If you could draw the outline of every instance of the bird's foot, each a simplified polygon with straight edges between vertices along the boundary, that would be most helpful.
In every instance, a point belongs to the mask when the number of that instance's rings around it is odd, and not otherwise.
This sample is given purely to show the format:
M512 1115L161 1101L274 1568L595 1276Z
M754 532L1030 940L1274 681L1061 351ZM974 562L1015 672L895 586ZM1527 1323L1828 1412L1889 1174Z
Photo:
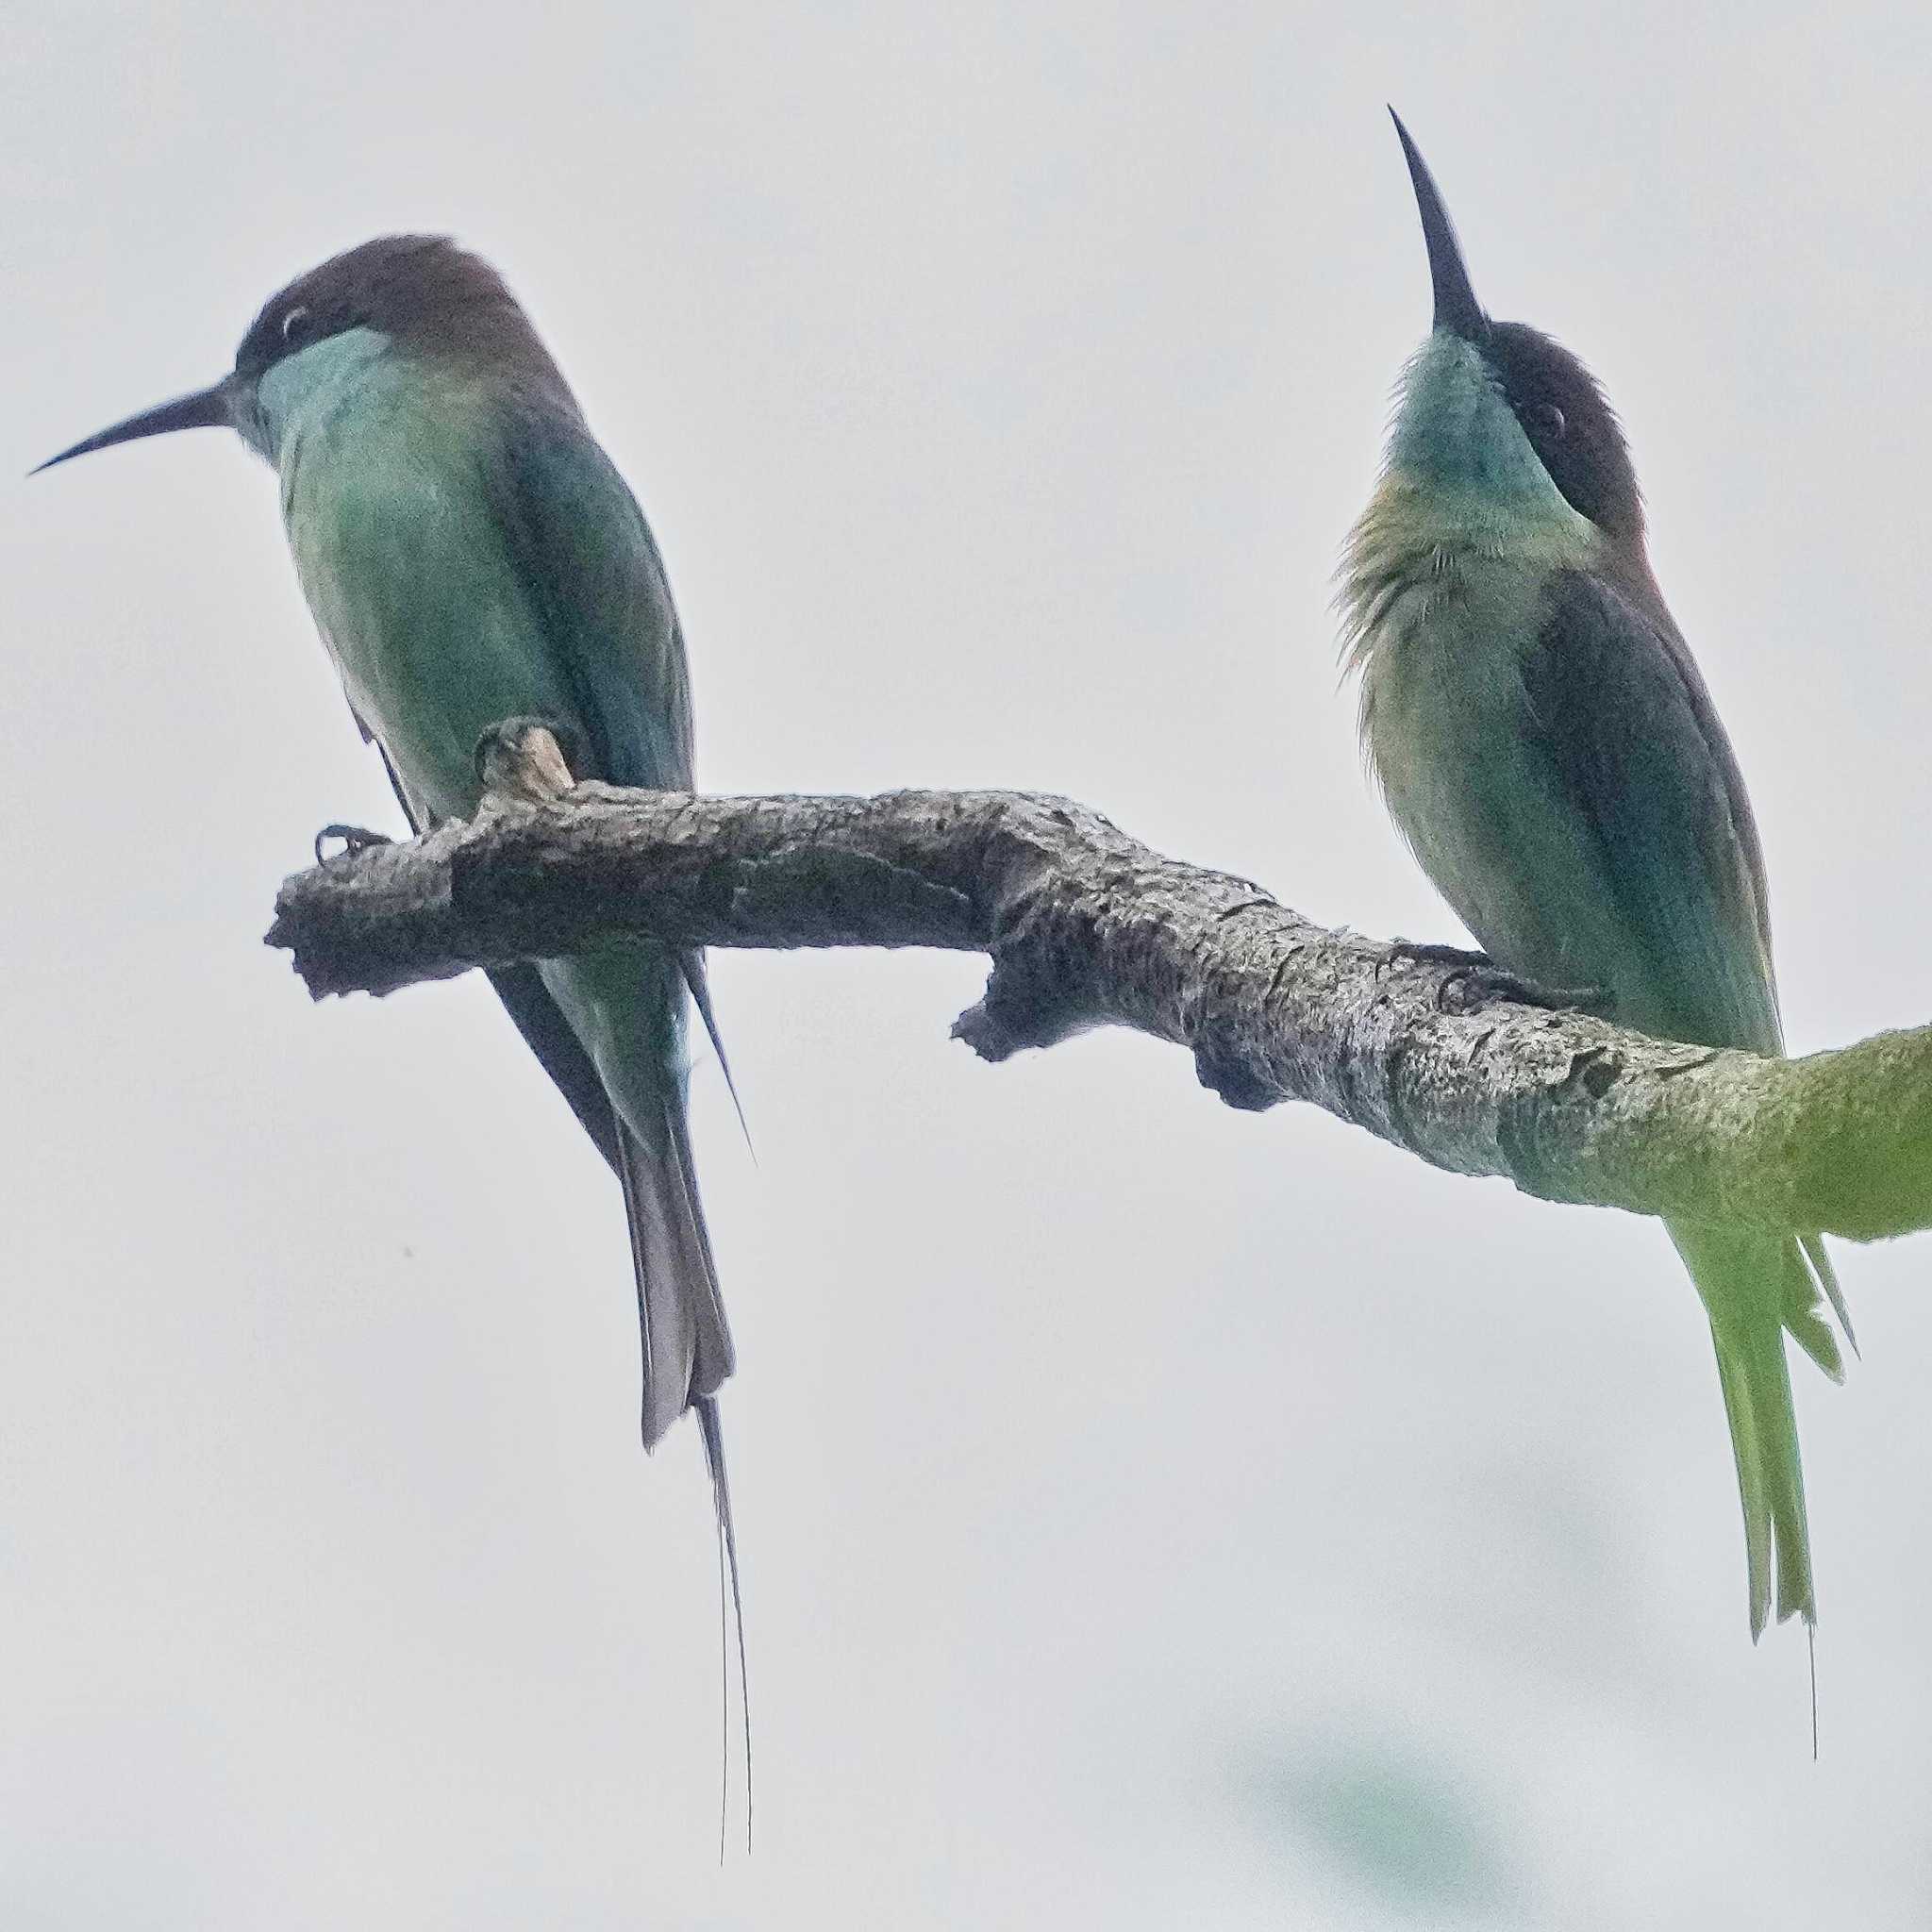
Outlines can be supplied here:
M1551 988L1501 968L1486 952L1433 942L1418 942L1397 938L1388 947L1389 959L1453 968L1437 991L1438 1008L1448 1008L1454 991L1460 990L1457 1003L1466 1009L1496 1001L1510 1001L1551 1010L1593 1010L1607 1004L1607 994L1602 988Z
M368 849L394 842L388 835L371 829L340 823L333 823L324 826L315 836L313 848L316 863L325 866L334 858L356 857ZM325 845L332 841L341 841L341 851L334 853L325 852Z
M577 734L572 727L553 719L521 716L501 721L488 727L479 737L474 755L478 778L487 793L502 793L530 803L543 803L559 797L574 788L582 760Z

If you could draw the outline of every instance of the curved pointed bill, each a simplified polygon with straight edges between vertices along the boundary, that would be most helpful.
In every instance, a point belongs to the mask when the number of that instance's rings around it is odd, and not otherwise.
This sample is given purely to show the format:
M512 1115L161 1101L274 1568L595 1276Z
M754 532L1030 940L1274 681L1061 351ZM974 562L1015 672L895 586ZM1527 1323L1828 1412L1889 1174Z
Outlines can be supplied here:
M1481 342L1489 334L1490 323L1474 292L1456 231L1436 183L1404 125L1391 108L1391 114L1405 154L1418 205L1426 245L1434 296L1434 325L1474 342Z
M235 426L231 402L234 381L231 375L205 389L182 396L135 415L89 437L35 467L31 475L77 457L124 442L198 426Z

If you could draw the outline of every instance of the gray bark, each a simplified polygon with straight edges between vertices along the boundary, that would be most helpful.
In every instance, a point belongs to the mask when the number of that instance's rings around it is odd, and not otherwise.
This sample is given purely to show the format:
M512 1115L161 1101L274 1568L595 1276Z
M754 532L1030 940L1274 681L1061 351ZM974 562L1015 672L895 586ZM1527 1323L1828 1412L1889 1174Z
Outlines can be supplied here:
M413 841L350 852L284 882L267 943L289 949L312 996L372 991L626 939L722 947L918 946L988 952L993 966L983 998L955 1022L954 1034L990 1062L1103 1024L1130 1026L1190 1049L1203 1083L1238 1108L1307 1100L1443 1169L1503 1177L1545 1199L1872 1239L1932 1225L1932 1026L1886 1035L1794 1062L1651 1040L1578 1010L1552 1010L1503 978L1307 920L1251 881L1163 858L1072 800L1032 793L903 791L877 796L704 797L583 785L559 794L546 773L510 761L476 816Z

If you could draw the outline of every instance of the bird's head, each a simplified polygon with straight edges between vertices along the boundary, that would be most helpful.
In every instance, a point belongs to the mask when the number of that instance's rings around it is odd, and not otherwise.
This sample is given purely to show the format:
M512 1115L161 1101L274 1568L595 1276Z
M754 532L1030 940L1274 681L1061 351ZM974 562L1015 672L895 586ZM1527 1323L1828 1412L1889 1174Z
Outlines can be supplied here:
M341 381L360 367L395 355L481 374L538 400L574 409L568 388L522 309L493 268L444 237L382 236L335 257L294 279L264 304L241 341L232 370L214 384L132 416L76 443L38 467L43 469L114 444L196 426L229 426L272 461L292 408L322 381Z
M1433 331L1407 370L1391 446L1391 465L1440 489L1529 498L1551 490L1618 548L1641 552L1643 526L1641 494L1620 425L1594 375L1567 349L1526 324L1491 322L1474 294L1456 230L1432 175L1402 122L1391 114L1407 158L1424 230L1434 296Z

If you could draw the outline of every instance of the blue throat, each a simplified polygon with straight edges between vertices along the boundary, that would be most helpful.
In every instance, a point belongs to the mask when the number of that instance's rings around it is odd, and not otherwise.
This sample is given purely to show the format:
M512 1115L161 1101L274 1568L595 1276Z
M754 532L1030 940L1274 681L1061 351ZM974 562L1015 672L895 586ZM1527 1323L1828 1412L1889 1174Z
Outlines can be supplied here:
M308 420L343 403L391 350L391 338L378 331L360 326L325 339L273 365L256 384L254 410L237 425L245 442L271 464L278 464L286 443Z
M1387 454L1391 472L1440 497L1463 500L1514 520L1581 522L1550 478L1474 343L1439 328L1422 345L1404 371L1401 401Z

